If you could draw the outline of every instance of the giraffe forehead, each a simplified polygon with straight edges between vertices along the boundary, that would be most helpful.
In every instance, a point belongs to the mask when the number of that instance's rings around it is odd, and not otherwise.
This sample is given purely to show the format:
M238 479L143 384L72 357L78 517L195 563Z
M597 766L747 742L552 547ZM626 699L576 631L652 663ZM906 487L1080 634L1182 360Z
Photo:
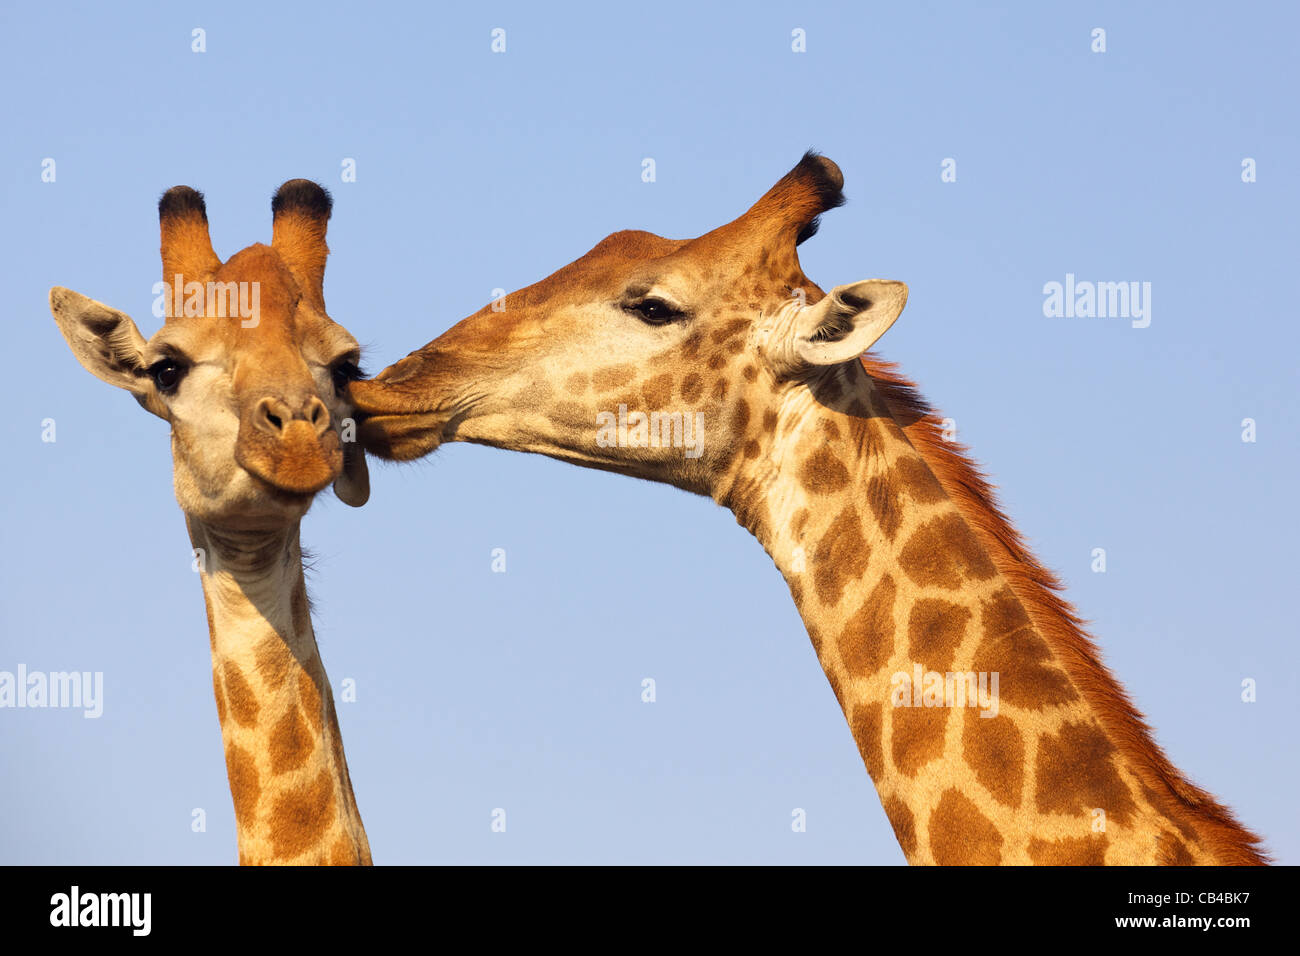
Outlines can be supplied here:
M199 298L198 315L172 315L150 341L151 362L175 353L194 361L216 361L237 366L245 376L263 370L279 374L301 368L304 359L324 364L351 353L355 361L361 349L352 334L304 299L294 278L269 247L249 247L266 251L254 257L236 256L199 288L191 290Z
M623 231L608 236L583 256L539 282L518 291L510 297L516 305L552 304L564 294L646 295L658 289L676 293L707 292L714 296L711 302L694 303L702 308L711 304L722 307L801 289L815 302L823 293L802 274L793 245L786 248L772 243L767 236L753 237L739 236L729 229L732 225L692 240L670 240L647 232Z

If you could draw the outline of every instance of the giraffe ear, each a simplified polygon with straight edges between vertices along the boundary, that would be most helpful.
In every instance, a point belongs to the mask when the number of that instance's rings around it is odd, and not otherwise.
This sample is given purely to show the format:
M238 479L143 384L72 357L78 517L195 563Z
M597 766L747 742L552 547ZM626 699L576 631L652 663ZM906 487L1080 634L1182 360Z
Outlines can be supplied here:
M50 307L56 322L73 353L84 368L102 380L130 392L145 409L166 420L165 409L158 403L155 391L145 365L146 341L130 317L121 312L66 288L55 287L50 290Z
M803 366L832 366L856 359L873 346L901 314L907 299L907 286L902 282L874 279L835 288L816 304L800 311L795 323L793 351Z

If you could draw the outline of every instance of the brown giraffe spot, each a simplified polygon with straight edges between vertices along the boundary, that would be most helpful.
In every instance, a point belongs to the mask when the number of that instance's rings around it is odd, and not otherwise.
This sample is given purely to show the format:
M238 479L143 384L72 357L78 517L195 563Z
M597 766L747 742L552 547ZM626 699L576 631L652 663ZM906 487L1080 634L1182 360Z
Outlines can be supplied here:
M225 696L215 665L212 674L215 700L220 724L224 725L226 720L227 708Z
M738 401L733 412L733 428L735 432L739 433L744 431L749 421L750 415L750 410L748 404L744 401Z
M631 363L598 369L592 375L593 386L597 392L606 392L621 387L631 381L635 374L635 368Z
M931 815L929 827L930 847L936 863L947 866L980 866L1000 864L1003 837L996 827L971 800L955 789L945 791Z
M1028 624L1029 620L1022 606L1006 587L981 604L981 620L984 636L974 655L972 668L977 671L999 674L999 698L1018 706L1036 710L1074 701L1078 695L1065 671L1056 665L1048 645Z
M548 408L545 413L551 421L578 422L590 422L594 423L595 419L588 407L576 402L564 401L556 403Z
M867 499L878 525L889 541L893 541L903 518L900 491L888 477L877 475L871 477L867 485Z
M284 859L300 855L317 843L329 827L334 811L335 798L330 773L324 769L308 784L292 788L274 799L269 821L269 837L276 857Z
M1112 758L1117 750L1097 725L1067 722L1062 725L1058 735L1042 734L1038 742L1036 804L1040 813L1087 814L1095 808L1102 808L1109 817L1120 823L1126 823L1135 807L1132 796L1120 777Z
M967 623L971 615L970 609L942 599L920 598L913 604L908 623L909 648L912 659L925 665L931 670L945 672L951 667L957 650L965 635Z
M912 580L919 586L937 586L952 590L960 588L967 578L984 580L994 576L995 568L960 515L953 512L932 519L913 532L899 555L899 563Z
M717 401L722 401L726 396L728 389L728 381L724 378L720 378L715 381L712 393L713 398Z
M842 462L828 446L821 446L807 458L800 467L799 478L805 490L815 494L830 494L843 489L848 485L850 478L848 471Z
M1108 840L1102 833L1092 836L1060 838L1056 840L1031 839L1028 846L1028 852L1032 862L1036 865L1059 866L1105 866L1105 852L1107 848Z
M947 707L899 706L892 708L891 749L894 764L903 775L913 777L920 768L942 755L947 721L952 708Z
M255 653L258 675L269 690L280 690L292 669L293 657L283 640L276 635L262 640L257 646Z
M566 379L565 386L566 391L575 396L584 396L590 387L590 381L585 371L580 371L572 374Z
M702 334L698 331L691 334L688 338L683 341L681 348L682 355L688 359L694 359L698 357L699 350L702 344L703 338Z
M723 352L716 352L710 355L707 364L709 369L716 371L720 369L726 363L729 356Z
M794 579L787 579L793 600L797 607L801 607L803 599L803 587L801 581ZM820 649L819 637L813 636L814 646ZM814 627L810 623L808 627L811 637Z
M920 504L930 504L940 502L945 496L942 486L924 462L919 458L906 456L899 459L894 466L897 479L912 499Z
M257 804L260 798L260 783L255 761L250 753L237 745L228 745L225 753L229 782L235 814L240 828L245 829L252 824Z
M838 603L847 584L864 574L870 554L870 550L861 533L861 519L856 509L850 503L827 529L816 547L813 574L817 595L823 606L830 607Z
M1183 842L1171 833L1165 832L1160 835L1158 842L1160 865L1173 866L1196 866L1196 860Z
M703 389L703 381L700 375L696 373L689 373L682 382L681 390L681 394L684 401L689 402L694 402L701 396Z
M775 431L778 421L777 413L773 409L768 409L764 411L762 422L762 426L765 432L771 432Z
M750 439L746 444L744 448L744 457L747 459L755 459L759 457L761 450L759 443L755 440Z
M643 384L643 396L645 404L648 409L655 410L666 408L672 399L674 380L672 373L666 373L652 377Z
M854 707L850 724L852 733L865 766L873 780L879 780L884 769L882 742L882 704L877 702Z
M314 733L320 734L322 727L322 703L320 691L308 672L304 670L299 672L299 702L308 722Z
M905 856L910 858L914 852L917 844L914 819L911 811L903 801L895 795L892 795L883 802L883 806L901 848Z
M736 319L729 322L712 332L711 337L712 341L716 344L720 344L734 338L744 331L749 327L750 323L749 319Z
M755 366L751 364L746 364L742 370L742 375L747 382L754 382L757 377L757 370Z
M1022 604L1009 587L1003 587L981 605L981 620L985 637L997 637L1009 634L1031 625L1030 619Z
M981 717L978 708L968 707L965 712L965 721L962 740L964 761L974 772L976 778L997 801L1015 809L1021 805L1024 770L1024 741L1014 722L1003 714L991 718Z
M873 444L881 446L900 443L906 437L893 421L872 416L868 416L865 423ZM892 430L887 426L891 424L895 426Z
M1139 779L1138 786L1148 807L1156 814L1164 817L1177 828L1183 837L1187 840L1194 843L1198 842L1199 837L1195 828L1189 823L1179 817L1176 813L1167 811L1171 803L1168 797L1161 799L1157 792Z
M247 681L239 667L232 660L226 660L223 669L227 705L236 722L240 725L246 727L255 725L260 708L252 688Z
M825 439L832 441L838 441L841 436L840 430L834 421L828 418L821 418L818 423L818 429L822 434Z
M268 744L272 773L278 774L301 767L307 760L311 753L313 745L312 738L301 716L299 707L295 704L289 708L285 714L276 724L272 731Z
M864 676L875 672L889 660L894 648L894 626L893 609L896 591L895 581L886 574L875 587L859 609L847 623L838 640L839 651L845 668L851 676Z

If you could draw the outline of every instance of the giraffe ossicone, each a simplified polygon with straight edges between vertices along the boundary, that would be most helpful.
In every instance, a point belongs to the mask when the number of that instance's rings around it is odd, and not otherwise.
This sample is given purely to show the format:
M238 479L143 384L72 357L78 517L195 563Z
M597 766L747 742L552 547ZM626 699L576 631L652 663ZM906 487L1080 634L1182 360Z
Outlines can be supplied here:
M997 506L990 488L919 393L889 365L862 354L889 328L907 301L903 283L869 280L823 292L802 273L796 247L815 233L819 215L843 202L841 172L831 160L810 153L741 217L694 240L673 240L639 231L617 232L550 277L470 316L374 378L349 385L366 450L395 461L419 458L447 441L476 442L672 484L714 498L756 536L782 572L907 860L937 864L1266 863L1256 836L1169 763L1122 688L1108 672L1053 575L1038 564ZM671 429L687 421L703 423L700 453L687 455ZM633 440L597 440L614 413Z
M371 855L348 773L333 697L316 644L303 574L299 524L318 493L332 483L339 497L354 507L366 503L369 487L364 451L347 437L354 414L344 386L357 372L360 350L354 337L326 315L322 291L330 197L323 188L304 179L283 184L272 201L273 243L251 245L222 263L211 248L204 198L190 187L173 187L159 201L165 322L147 341L128 315L67 289L51 289L50 308L67 342L86 370L127 392L171 427L175 495L186 519L206 604L213 668L213 684L235 814L241 863L370 864Z

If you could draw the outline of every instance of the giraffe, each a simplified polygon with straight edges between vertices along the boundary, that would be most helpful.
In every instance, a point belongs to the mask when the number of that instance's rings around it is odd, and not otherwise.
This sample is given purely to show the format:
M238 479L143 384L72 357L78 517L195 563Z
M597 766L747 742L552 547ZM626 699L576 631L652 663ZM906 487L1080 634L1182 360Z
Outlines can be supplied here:
M349 384L366 450L391 460L412 460L448 441L476 442L658 481L711 497L757 538L783 574L899 844L912 864L1250 864L1268 862L1256 836L1170 764L1059 591L1059 581L1033 558L963 449L944 440L939 417L893 366L864 354L897 318L908 297L904 283L874 279L822 291L802 273L796 247L815 233L820 214L843 203L843 176L835 163L811 152L737 220L693 240L671 240L641 231L617 232L547 279L506 297L504 312L487 306L370 380Z
M240 864L370 864L370 851L348 774L333 698L315 639L303 572L299 524L319 491L332 482L340 499L359 508L370 496L365 455L340 429L353 413L344 391L348 378L358 375L359 347L349 332L326 316L322 288L331 200L325 189L307 180L291 180L279 189L272 200L272 245L253 244L221 263L212 249L203 195L188 186L173 187L159 201L165 313L164 326L146 342L130 316L63 287L50 290L54 318L77 359L91 374L129 392L142 407L170 424L175 496L184 514L202 584L210 636L213 685L237 827Z

